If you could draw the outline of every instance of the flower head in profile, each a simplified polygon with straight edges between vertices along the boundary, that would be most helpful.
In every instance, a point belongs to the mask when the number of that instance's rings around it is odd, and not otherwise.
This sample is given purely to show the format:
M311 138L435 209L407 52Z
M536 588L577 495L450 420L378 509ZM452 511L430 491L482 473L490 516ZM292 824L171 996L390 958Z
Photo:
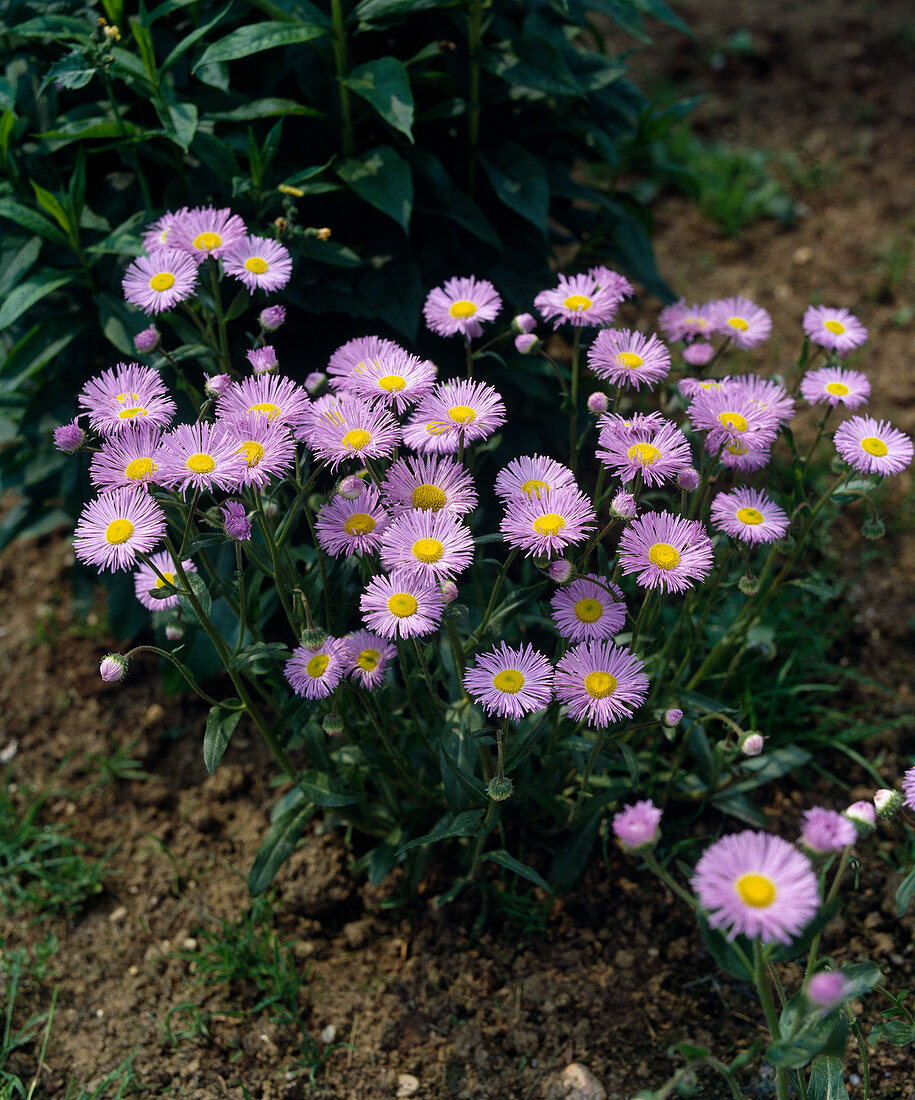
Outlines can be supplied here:
M830 971L819 971L810 978L805 991L807 997L812 1004L827 1012L845 1000L849 989L849 982L841 971L837 970Z
M302 643L293 651L284 668L284 675L295 693L309 699L325 698L332 693L339 683L345 672L345 666L342 652L343 647L339 639L328 637L319 647L310 647Z
M246 237L227 248L222 257L224 268L227 274L241 281L251 291L259 289L269 293L280 289L288 283L291 276L292 260L288 250L276 240L256 236Z
M711 303L689 305L683 298L662 309L658 317L658 324L670 340L689 340L708 337L715 332L715 323L714 310Z
M462 438L467 443L488 438L506 421L505 406L500 396L491 386L481 382L452 380L438 384L419 406L416 413L418 420L428 423L430 434L448 435L457 440Z
M437 372L434 364L398 348L386 355L373 359L365 359L356 366L349 378L348 391L363 399L374 402L400 413L425 397L433 390Z
M835 431L834 440L837 451L844 461L859 471L884 477L898 473L911 464L913 456L913 444L908 436L885 422L869 417L858 415L848 419Z
M718 493L712 501L710 513L711 522L730 536L748 543L772 542L784 536L789 526L788 517L784 510L770 500L764 491L746 488L739 488L726 492Z
M169 231L169 243L175 248L192 257L195 262L200 264L210 257L221 257L245 238L247 230L242 219L227 208L197 207L176 218Z
M413 511L401 515L394 519L381 538L381 559L383 567L390 572L401 569L406 575L424 576L439 581L452 578L467 569L473 558L473 539L469 530L458 517L443 512Z
M105 656L101 661L99 667L99 672L102 680L106 682L117 682L123 679L126 674L128 666L128 662L122 655L112 653Z
M435 581L398 571L386 576L377 576L371 579L359 600L366 627L388 639L426 635L436 631L441 620L444 604L440 588Z
M646 484L654 486L674 479L681 470L690 465L692 458L688 440L674 423L666 422L656 429L634 432L620 429L617 425L608 424L601 430L599 438L600 447L596 453L601 462L623 482L632 481L638 473Z
M593 504L574 485L525 499L512 500L508 504L501 525L502 536L511 548L523 550L527 556L541 555L549 558L562 552L565 547L582 542L596 525Z
M331 401L315 410L303 428L303 433L309 446L317 457L335 469L343 462L355 459L363 462L367 459L389 457L400 441L401 436L399 424L390 413L355 397L345 396Z
M166 610L178 606L179 598L178 593L173 593L163 598L155 598L150 595L150 591L160 591L166 587L163 578L171 585L176 585L176 569L170 554L164 550L150 555L148 562L141 563L135 571L133 577L136 597L145 609L152 611ZM196 565L190 560L184 560L181 565L185 572L197 572Z
M230 491L240 486L247 470L246 452L239 447L237 437L229 433L222 423L197 422L193 424L183 424L162 438L157 456L158 470L156 474L156 482L181 493L187 489Z
M732 940L738 935L757 937L764 943L789 943L803 930L819 909L820 899L816 875L808 859L792 845L780 837L760 832L747 831L722 837L708 848L696 865L692 885L712 927L727 930L727 939Z
M528 645L512 649L502 641L493 651L478 655L473 666L468 667L463 682L465 689L488 715L517 721L526 715L546 709L552 697L553 669L546 657Z
M91 426L102 435L109 437L143 424L167 428L177 408L157 371L150 367L135 363L120 363L114 368L108 369L86 383L79 396L79 405L89 416Z
M249 541L251 536L251 523L244 506L240 501L226 500L221 508L225 533L231 539L238 541Z
M512 501L522 501L534 498L538 499L545 494L570 487L577 488L574 475L568 467L548 457L536 454L522 456L513 460L497 474L494 485L495 494L506 504Z
M401 457L388 468L382 488L384 502L394 515L416 510L460 516L473 511L478 501L472 478L463 466L450 457L418 456Z
M596 336L588 351L588 364L592 372L600 378L618 386L640 389L643 385L649 389L664 379L669 373L671 364L670 353L663 343L653 334L648 336L632 330L603 329Z
M188 207L183 207L176 211L168 211L159 218L147 226L142 237L143 246L148 253L168 247L171 243L169 237L172 227L188 213Z
M338 495L322 507L317 517L315 525L318 542L323 549L334 557L375 552L381 547L381 537L389 522L389 516L381 505L377 490L372 486L364 485L359 497L351 499Z
M904 774L902 785L902 789L904 801L904 805L910 809L915 810L915 765L907 770Z
M279 365L275 349L272 345L265 345L259 348L251 349L246 353L246 357L255 375L275 371Z
M615 815L612 822L612 831L626 851L635 852L655 844L660 834L660 823L663 812L650 800L643 800L626 807Z
M395 341L374 335L352 338L336 349L329 358L326 374L330 377L330 386L338 393L349 390L351 376L363 362L381 359L387 356L400 352L407 354Z
M544 290L535 296L534 305L546 321L553 319L555 328L565 322L577 327L590 326L604 326L611 322L621 302L632 289L628 282L606 269L602 268L586 273L569 276L559 274L557 287Z
M854 409L867 402L870 395L870 383L866 375L858 371L836 367L825 367L806 373L801 382L801 394L804 399L812 404L817 403L828 403L832 408L839 404L849 409Z
M259 315L259 322L262 328L267 332L272 332L276 331L285 323L286 317L286 311L285 307L276 304L264 308Z
M802 819L801 840L804 846L815 854L823 854L843 849L854 844L858 837L854 824L843 814L820 807L814 807L804 812Z
M459 335L475 339L483 333L481 322L487 322L495 319L502 307L501 298L490 281L473 277L455 277L446 281L442 287L436 288L429 293L423 308L423 312L427 327L438 335L445 337Z
M695 582L703 580L710 572L713 559L712 543L700 521L686 519L667 512L646 514L636 519L623 531L619 544L619 558L623 573L636 575L637 582L643 587L652 588L658 587L667 592L682 592L694 586Z
M842 357L866 342L868 332L858 319L845 308L818 307L812 306L805 312L802 323L803 329L813 343L832 351Z
M139 257L130 264L122 280L122 287L126 301L136 305L148 315L170 310L179 303L193 296L196 290L197 266L191 257L179 250L167 248L154 251L150 256Z
M587 574L573 580L565 587L558 589L551 602L553 620L561 636L573 642L611 638L622 629L626 618L626 607L619 589L596 574Z
M154 499L143 490L129 487L115 489L90 502L82 511L74 533L73 542L75 555L81 562L98 566L104 571L120 571L130 569L134 564L139 553L147 554L153 550L165 534L167 526L165 515Z
M162 434L161 430L152 425L143 424L132 430L127 430L104 441L92 458L89 470L91 480L104 492L123 486L144 486L155 482L158 469L158 452Z
M733 344L740 349L749 349L761 343L769 336L772 326L771 316L766 310L744 297L736 297L709 302L712 309L713 323L715 331L730 338Z
M380 685L384 679L388 661L396 652L396 647L385 639L364 629L360 629L342 638L343 659L349 676L367 690L372 690Z
M581 642L569 649L559 662L556 670L555 687L557 697L565 704L572 719L586 721L591 727L602 728L631 715L642 705L647 695L649 683L642 661L630 650L617 646L606 640Z

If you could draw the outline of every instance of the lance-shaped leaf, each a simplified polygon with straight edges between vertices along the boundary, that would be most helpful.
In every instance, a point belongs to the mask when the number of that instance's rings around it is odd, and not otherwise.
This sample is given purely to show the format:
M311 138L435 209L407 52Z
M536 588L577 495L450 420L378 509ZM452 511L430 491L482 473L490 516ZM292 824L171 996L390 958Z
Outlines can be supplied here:
M394 57L382 57L355 68L342 81L348 88L368 101L387 123L413 141L412 128L414 117L414 102L407 71L404 65Z
M366 153L360 158L351 158L342 162L337 169L338 176L361 198L397 222L407 233L413 204L413 188L410 168L394 149L388 146L380 146Z

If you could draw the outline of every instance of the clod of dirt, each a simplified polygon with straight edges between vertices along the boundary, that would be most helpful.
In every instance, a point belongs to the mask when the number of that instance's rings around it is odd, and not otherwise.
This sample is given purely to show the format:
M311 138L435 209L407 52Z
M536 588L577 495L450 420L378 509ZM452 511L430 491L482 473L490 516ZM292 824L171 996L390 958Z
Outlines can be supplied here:
M546 1100L606 1100L608 1094L599 1080L581 1063L573 1062L566 1066L555 1081L547 1088Z
M414 1096L420 1090L420 1082L416 1077L410 1074L399 1074L397 1080L397 1098L406 1098Z

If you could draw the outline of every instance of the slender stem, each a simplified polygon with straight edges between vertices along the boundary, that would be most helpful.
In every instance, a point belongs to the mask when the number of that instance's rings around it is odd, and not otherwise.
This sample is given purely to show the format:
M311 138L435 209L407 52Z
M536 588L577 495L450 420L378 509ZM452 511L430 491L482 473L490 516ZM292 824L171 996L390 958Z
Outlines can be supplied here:
M337 83L339 92L343 129L341 146L343 154L349 157L355 153L355 143L350 90L343 82L348 74L346 28L342 0L331 0L332 34Z
M576 801L571 808L566 823L566 828L570 828L577 817L579 811L585 796L592 772L604 740L604 728L602 728L596 731L596 739L588 758L582 777Z
M496 778L498 783L504 782L504 763L505 747L508 735L509 718L505 716L501 725L497 731L497 771Z
M419 639L414 636L413 641L414 646L421 669L432 701L441 707L447 710L447 705L441 698L433 680L420 643Z
M210 255L207 261L209 269L211 290L213 297L218 329L219 361L226 374L231 370L231 366L225 318L222 303L218 272L218 261Z
M697 902L691 893L679 884L659 862L651 849L646 849L639 852L647 865L653 872L675 895L679 897L693 910L697 910Z
M766 971L766 965L761 944L758 938L753 939L753 967L754 979L773 1043L781 1038L778 1017ZM783 1068L776 1068L776 1083L778 1100L788 1100L788 1092L787 1071Z
M294 634L298 637L299 631L292 607L289 602L286 590L285 579L282 575L281 565L273 531L265 512L260 492L254 491L254 499L258 521L271 558L274 584L289 625ZM324 559L319 554L319 562Z
M483 0L470 0L468 15L469 98L468 125L468 180L469 192L473 198L476 188L476 158L479 141L480 104L480 85L481 67L479 58L482 39L482 8Z
M316 467L302 486L283 520L277 530L275 538L278 547L282 547L291 533L293 521L296 514L301 506L318 475L326 463L320 462Z
M569 422L570 440L569 446L570 456L569 468L575 473L577 463L578 436L577 431L577 420L579 389L579 371L581 340L581 326L576 326L574 331L571 370L571 377Z
M187 668L172 654L156 646L142 645L132 648L123 658L128 661L138 654L145 652L154 653L160 657L170 661L197 695L212 706L223 706L224 704L213 698L197 685ZM242 709L240 708L228 708L232 709Z
M239 622L239 631L235 649L236 653L240 651L244 638L246 627L246 602L244 580L244 569L240 543L235 541L236 571L238 590Z
M864 1092L863 1100L871 1100L869 1057L867 1050L867 1045L860 1022L846 1004L846 1012L850 1019L851 1027L855 1035L862 1067L863 1084Z
M646 588L641 606L633 628L631 639L629 644L629 648L632 652L636 652L636 647L640 632L647 609L653 594L653 589Z
M827 906L835 899L851 855L851 846L843 849L836 872L823 904ZM818 932L811 942L804 979L805 986L816 962L818 949L822 936L822 932Z
M471 338L465 333L464 338L465 353L467 370L466 375L467 380L472 379L473 372L474 358L471 346Z

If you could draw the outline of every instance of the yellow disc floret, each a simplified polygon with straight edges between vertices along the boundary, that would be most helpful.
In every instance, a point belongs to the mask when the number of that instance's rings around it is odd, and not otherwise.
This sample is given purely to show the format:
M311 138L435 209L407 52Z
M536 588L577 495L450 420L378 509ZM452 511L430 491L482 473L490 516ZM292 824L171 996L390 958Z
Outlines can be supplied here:
M574 607L574 613L579 621L585 623L593 623L599 620L603 614L603 606L599 600L592 598L584 598L577 601Z
M493 684L499 691L509 694L516 694L523 688L525 681L523 674L518 669L505 669L496 674L493 679Z
M367 513L361 512L356 512L349 516L344 523L344 529L349 536L358 535L365 535L371 533L377 525L375 519Z
M444 553L444 544L436 538L420 538L413 543L411 549L414 556L420 561L429 564L437 562L441 559Z
M549 493L551 487L547 482L537 479L529 479L521 484L521 489L530 499L533 495L540 499L542 493Z
M664 542L659 542L654 544L649 548L648 557L650 562L660 568L666 571L676 568L679 564L681 559L680 553L671 544Z
M445 492L437 486L429 483L424 483L412 489L411 502L414 509L438 511L446 505L447 499Z
M831 333L835 335L841 335L846 331L846 327L839 321L832 319L823 322L823 327Z
M542 536L549 536L556 535L565 528L566 524L564 517L556 513L548 513L533 520L532 528L535 533Z
M825 387L826 392L838 396L844 396L850 393L850 389L846 384L839 382L830 382Z
M134 407L126 408L119 411L117 415L119 419L131 419L136 416L144 416L148 415L147 409L141 406L136 406Z
M120 545L126 542L132 535L134 531L134 524L128 519L121 518L113 521L107 525L105 532L105 538L108 543L112 545Z
M469 300L463 299L454 302L450 305L449 310L450 315L456 319L465 319L471 317L477 312L477 308L476 304Z
M252 412L259 415L262 414L267 416L268 420L273 421L280 415L281 411L277 405L269 402L260 402L248 407L247 412Z
M887 454L888 450L887 444L882 440L876 437L866 437L860 440L860 445L864 451L873 456L881 457Z
M591 308L593 304L592 300L586 296L578 294L568 296L564 299L563 306L570 311L583 312Z
M736 518L741 522L748 525L761 525L764 521L764 516L759 510L751 507L742 507L736 513Z
M310 659L306 666L306 673L311 677L316 679L321 677L325 672L330 660L328 654L317 654Z
M244 453L248 467L251 468L256 467L262 459L265 453L265 449L263 445L256 441L252 440L246 440L242 444L237 453Z
M616 677L609 673L602 671L592 671L585 676L584 685L586 691L593 699L600 699L608 697L617 689L618 681Z
M620 366L629 369L635 369L645 364L644 361L640 356L633 352L629 351L622 351L615 357Z
M748 422L742 414L731 411L726 411L718 414L718 419L724 428L738 432L743 432L747 430L748 426Z
M367 430L357 428L349 431L343 436L341 442L343 446L355 450L362 450L371 440L371 435Z
M214 469L216 465L214 458L209 454L198 452L188 457L186 461L186 468L194 473L203 474L211 473Z
M414 615L417 611L418 607L418 603L414 596L408 593L400 592L402 593L396 593L390 597L387 603L388 609L392 615L398 618L405 618Z
M391 374L377 378L377 385L382 389L389 393L398 392L404 389L406 385L406 381L402 376Z
M644 442L640 442L630 447L627 451L627 456L629 460L637 463L642 466L647 466L652 464L661 454L660 450L650 443Z
M175 276L170 272L160 272L152 276L149 283L151 289L157 292L163 292L171 288L175 282Z
M250 272L257 275L264 274L268 269L269 264L261 257L255 256L247 259L243 266Z
M449 408L449 416L452 421L457 424L468 424L473 422L476 418L476 412L472 407L465 405L456 405Z
M380 662L381 654L378 650L369 648L361 651L355 662L357 666L367 672L371 672L375 670Z
M222 243L222 239L219 234L212 232L204 232L197 235L193 240L193 247L198 250L210 252L220 247Z
M124 473L126 477L132 480L141 480L150 476L158 467L156 463L149 457L141 457L132 460L125 465Z
M777 894L777 886L768 877L752 872L743 875L736 881L735 886L738 895L745 904L754 908L767 908L775 901Z
M170 585L174 586L176 573L168 571L163 571L161 576L157 576L155 585L156 589L164 587L166 582Z
M728 319L727 324L733 328L741 332L745 331L750 327L747 321L741 317L733 316Z

